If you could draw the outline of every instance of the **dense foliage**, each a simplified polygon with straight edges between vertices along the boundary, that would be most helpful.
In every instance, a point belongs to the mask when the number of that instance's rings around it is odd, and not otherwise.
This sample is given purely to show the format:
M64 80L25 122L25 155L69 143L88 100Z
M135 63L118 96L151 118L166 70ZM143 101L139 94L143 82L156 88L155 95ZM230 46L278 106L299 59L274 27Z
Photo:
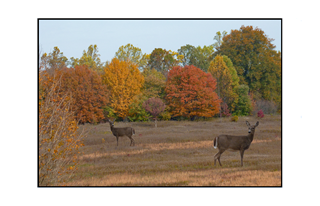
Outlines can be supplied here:
M274 39L269 39L262 29L256 28L254 30L252 26L243 26L238 30L231 30L230 34L224 36L222 44L218 48L216 54L225 55L230 58L239 76L240 80L239 84L245 84L249 86L249 89L253 91L255 100L261 98L279 103L281 100L281 53L274 50L275 46L271 43Z
M211 117L218 113L219 113L219 104L221 101L215 91L216 87L216 80L209 74L204 72L198 68L191 66L186 66L182 67L178 66L170 70L166 86L166 99L168 103L172 116L180 116L190 118L193 120L196 117Z
M107 87L111 93L110 96L110 105L114 110L118 117L125 118L128 116L129 109L129 105L132 103L135 96L141 93L141 89L144 82L144 78L141 74L138 68L137 64L132 63L129 61L121 61L115 58L105 67L102 77L103 82Z

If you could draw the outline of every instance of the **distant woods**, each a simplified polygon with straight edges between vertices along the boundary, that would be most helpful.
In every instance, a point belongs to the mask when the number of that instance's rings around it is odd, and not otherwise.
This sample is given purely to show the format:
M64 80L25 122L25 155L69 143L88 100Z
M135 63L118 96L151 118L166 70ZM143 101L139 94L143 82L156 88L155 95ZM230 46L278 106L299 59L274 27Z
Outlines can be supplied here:
M149 54L143 53L141 49L131 44L120 46L113 59L106 62L101 62L98 45L89 45L80 58L72 57L68 59L58 47L54 47L52 52L40 54L39 71L39 102L45 102L52 86L59 87L56 96L62 98L70 97L70 106L68 110L79 123L94 123L105 122L108 117L123 121L148 121L153 119L164 120L195 120L201 118L208 118L235 115L255 115L259 110L263 109L265 113L275 113L281 111L281 54L272 43L273 39L269 39L262 29L242 26L239 30L232 30L229 34L225 31L216 33L213 37L212 45L196 46L187 44L180 47L176 52L162 48L156 48Z

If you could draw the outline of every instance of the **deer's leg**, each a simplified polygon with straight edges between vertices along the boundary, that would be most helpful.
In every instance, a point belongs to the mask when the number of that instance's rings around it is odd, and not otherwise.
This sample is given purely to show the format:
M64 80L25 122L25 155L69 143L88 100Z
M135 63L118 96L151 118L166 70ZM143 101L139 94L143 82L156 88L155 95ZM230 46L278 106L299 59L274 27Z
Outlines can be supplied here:
M219 151L214 157L214 165L215 167L216 163L217 158L221 167L222 165L220 161L220 158L221 154L225 151L223 150L219 150Z
M214 159L214 167L216 164L216 160L219 155L220 155L220 151L219 151L215 154Z
M243 159L244 151L246 150L240 150L241 162L241 166L243 166Z
M118 138L120 137L116 136L117 142L117 147L118 145Z
M221 154L226 150L220 150L219 152L220 154L217 158L219 162L220 166L222 166L221 162L220 161Z

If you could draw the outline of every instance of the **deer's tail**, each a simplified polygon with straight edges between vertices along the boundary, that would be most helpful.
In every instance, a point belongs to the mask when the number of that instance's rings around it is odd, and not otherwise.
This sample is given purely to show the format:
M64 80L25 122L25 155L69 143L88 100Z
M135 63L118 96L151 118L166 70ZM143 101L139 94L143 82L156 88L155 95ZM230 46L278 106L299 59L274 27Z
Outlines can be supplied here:
M217 149L218 143L218 137L215 137L214 142L214 148Z
M132 135L135 135L135 131L132 127Z

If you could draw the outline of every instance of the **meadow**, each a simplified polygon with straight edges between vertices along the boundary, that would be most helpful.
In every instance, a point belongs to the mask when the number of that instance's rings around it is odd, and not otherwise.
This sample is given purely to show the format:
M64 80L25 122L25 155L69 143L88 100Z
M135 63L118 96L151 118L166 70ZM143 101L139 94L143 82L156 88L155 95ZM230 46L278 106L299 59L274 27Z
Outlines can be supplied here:
M116 138L112 134L108 123L80 125L80 129L88 130L88 134L84 139L84 146L80 150L78 169L72 179L67 182L67 186L281 186L281 167L281 115L266 115L262 119L254 117L240 117L238 122L231 122L229 118L217 118L205 121L159 121L156 129L153 122L115 122L115 127L133 127L137 134L133 136L136 146L130 147L130 141L128 137L119 137L119 146L117 146ZM214 166L214 155L219 151L213 148L213 138L221 134L248 135L246 120L253 124L259 121L259 125L256 129L254 139L249 149L244 152L244 166L240 168L240 153L225 151L221 157L222 168L218 163Z

